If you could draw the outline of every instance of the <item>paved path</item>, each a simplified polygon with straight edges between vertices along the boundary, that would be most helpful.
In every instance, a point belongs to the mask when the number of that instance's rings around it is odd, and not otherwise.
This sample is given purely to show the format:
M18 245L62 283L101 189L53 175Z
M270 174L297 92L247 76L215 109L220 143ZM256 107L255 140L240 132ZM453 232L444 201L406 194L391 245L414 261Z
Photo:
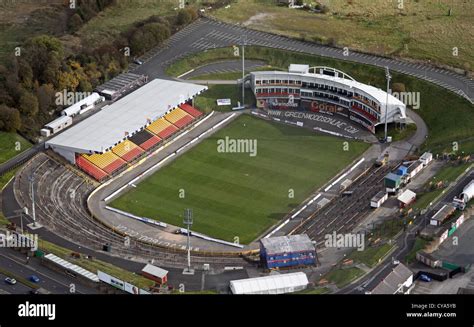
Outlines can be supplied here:
M218 74L225 73L242 72L242 61L238 59L234 60L228 60L210 63L210 64L203 65L194 69L190 72L180 76L180 78L191 79L191 78L209 74ZM259 67L266 66L266 62L259 60L245 60L245 68L246 72L254 70Z
M260 46L316 55L347 61L371 65L383 68L388 66L391 70L410 75L431 82L458 94L474 102L474 81L462 75L427 64L413 63L399 59L393 59L351 51L347 57L341 49L297 40L281 36L221 22L206 18L200 18L172 36L165 44L150 51L143 57L144 65L131 65L130 70L136 73L147 74L151 78L169 78L165 72L166 67L172 63L191 54L215 48L226 47L239 44L242 35L246 35L248 45Z

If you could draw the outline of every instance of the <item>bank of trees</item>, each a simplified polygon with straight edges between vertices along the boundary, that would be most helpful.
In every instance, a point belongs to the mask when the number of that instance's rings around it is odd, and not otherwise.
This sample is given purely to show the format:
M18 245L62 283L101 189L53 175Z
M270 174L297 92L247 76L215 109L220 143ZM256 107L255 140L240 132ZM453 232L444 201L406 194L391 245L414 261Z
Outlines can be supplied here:
M55 103L55 94L64 90L72 92L90 92L98 85L112 78L127 68L129 61L164 41L174 32L197 17L196 12L190 9L183 9L174 15L166 18L154 16L134 25L114 40L94 49L83 48L79 53L72 53L65 49L61 40L53 36L43 35L30 38L21 47L20 55L12 56L6 65L0 65L0 130L12 132L17 131L33 139L37 135L40 128L55 116L55 112L63 109ZM115 2L114 0L81 0L80 9L76 13L83 21L92 18L98 11ZM126 56L125 48L129 49L130 57Z

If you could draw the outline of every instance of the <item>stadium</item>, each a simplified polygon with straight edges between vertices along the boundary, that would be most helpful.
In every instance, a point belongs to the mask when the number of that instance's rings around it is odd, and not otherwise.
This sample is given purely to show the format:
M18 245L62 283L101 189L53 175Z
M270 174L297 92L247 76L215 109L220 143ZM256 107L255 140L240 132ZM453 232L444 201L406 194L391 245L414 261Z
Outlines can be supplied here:
M268 109L280 109L284 110L300 108L314 112L318 112L341 115L363 126L374 134L376 125L386 122L402 122L406 117L406 105L395 97L382 90L375 87L358 82L353 78L341 71L328 67L309 67L309 65L291 64L287 72L275 71L260 71L251 73L249 78L252 90L256 97L258 107Z
M194 106L194 98L207 90L207 86L160 79L154 79L117 100L109 103L93 114L45 142L46 152L38 155L21 170L14 186L14 195L20 207L27 206L34 190L39 193L37 201L41 204L37 214L39 221L51 230L61 230L60 234L68 239L83 243L85 230L94 248L113 248L121 253L159 257L166 256L169 250L181 259L172 259L170 265L182 265L184 261L186 238L182 230L184 208L192 208L196 217L192 230L192 250L197 262L232 262L241 265L240 254L259 250L257 241L267 235L313 193L361 156L370 144L353 140L348 151L337 151L343 140L330 135L322 135L310 130L279 123L257 115L255 110L204 113ZM221 153L217 150L216 140L237 140L250 139L258 141L258 156L243 153ZM137 238L136 249L123 247L123 238ZM56 203L61 210L53 210L50 202ZM294 160L300 161L298 169L294 169ZM177 196L181 191L187 194L182 198Z
M127 237L131 235L145 243L169 249L184 249L185 238L181 229L183 225L182 213L185 208L192 208L197 218L192 230L194 255L228 253L232 256L249 250L256 251L258 239L275 234L276 227L310 196L361 156L370 143L350 140L350 151L336 151L342 139L303 128L275 121L257 109L285 111L294 109L332 115L336 113L357 125L364 125L370 132L385 119L385 108L388 100L387 122L400 121L406 118L405 105L394 97L379 89L358 82L341 71L326 67L313 67L291 64L288 72L253 71L245 77L256 97L257 110L233 112L213 112L205 114L194 106L194 99L207 90L206 86L184 82L155 79L105 106L101 110L47 141L45 145L49 158L43 156L24 171L24 175L45 174L44 169L62 171L70 165L74 167L70 183L79 185L75 194L83 194L84 200L72 204L106 228ZM258 140L258 157L245 153L219 153L216 149L216 140ZM79 182L85 178L77 173L76 168L101 184ZM50 197L57 197L58 190L51 191ZM300 162L298 169L294 170L294 160ZM22 190L21 177L16 188ZM291 230L281 230L278 235L283 235ZM18 191L18 203L23 203ZM175 196L181 192L187 196ZM288 192L296 194L288 197Z

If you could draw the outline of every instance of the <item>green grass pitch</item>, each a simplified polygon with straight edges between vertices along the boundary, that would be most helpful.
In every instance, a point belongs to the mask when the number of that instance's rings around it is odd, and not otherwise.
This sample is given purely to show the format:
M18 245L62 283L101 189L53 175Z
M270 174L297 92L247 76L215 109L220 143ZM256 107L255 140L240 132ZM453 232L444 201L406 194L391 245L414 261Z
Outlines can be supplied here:
M141 183L137 187L113 201L112 206L137 215L154 219L178 226L182 226L184 208L192 208L194 215L192 230L223 240L233 241L238 237L241 244L248 244L281 219L287 213L367 149L369 145L361 142L349 142L349 151L344 151L345 140L333 137L317 135L306 129L268 122L248 115L242 115L227 126L178 158ZM217 141L226 137L233 139L257 139L257 155L253 157L246 153L226 153L218 152Z

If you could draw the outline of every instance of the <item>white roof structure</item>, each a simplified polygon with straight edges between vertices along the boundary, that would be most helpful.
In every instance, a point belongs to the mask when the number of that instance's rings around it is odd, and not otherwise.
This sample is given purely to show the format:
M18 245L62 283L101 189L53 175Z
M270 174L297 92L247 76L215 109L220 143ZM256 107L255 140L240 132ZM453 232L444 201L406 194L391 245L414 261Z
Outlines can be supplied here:
M69 121L71 121L71 118L67 116L61 116L47 124L44 126L52 129L56 129L56 128L61 126Z
M391 273L374 288L371 293L374 294L395 294L399 292L404 286L409 288L409 279L413 276L413 272L408 268L404 265L400 263L393 269Z
M82 105L90 106L100 99L100 95L99 94L94 92L94 93L70 106L62 110L61 114L66 116L70 116L75 115L79 113Z
M461 192L461 197L464 201L466 203L470 201L474 196L474 180L470 180L472 181L467 185L464 188L462 194Z
M309 72L309 65L301 64L290 64L289 68L289 72L294 73L300 73L305 74Z
M304 74L300 73L295 73L279 71L257 71L251 73L259 77L267 75L277 75L278 78L286 77L299 76L308 77L314 79L320 80L321 82L337 84L345 86L352 88L358 89L371 96L381 104L385 105L387 98L387 93L383 90L379 88L359 82L355 80L340 77L336 76L331 76L323 74L307 73ZM389 105L393 105L405 107L405 104L395 97L389 93L388 100Z
M295 234L297 235L280 236L265 238L261 239L260 241L265 250L266 254L271 255L296 252L315 251L315 247L311 240L307 234Z
M302 290L306 288L308 284L308 280L306 274L302 272L295 272L297 273L292 273L277 275L272 275L263 277L235 280L230 282L230 287L233 294L280 294L293 292Z
M397 199L397 200L405 204L407 204L411 202L416 196L416 193L408 189L407 188Z
M431 160L433 157L432 153L428 152L425 152L420 158L420 160Z
M88 118L50 140L46 143L46 147L60 148L79 153L101 153L105 152L125 139L126 131L129 137L147 125L161 117L174 108L207 89L206 86L160 79L156 79L103 109L94 115Z
M97 275L84 269L61 258L51 253L46 255L43 257L55 263L60 266L78 274L94 282L99 282L99 279Z
M381 114L380 121L383 121L385 116L385 106L388 102L388 119L390 123L394 118L394 114L390 112L398 112L401 118L406 118L406 105L401 101L389 93L387 102L387 92L379 88L359 82L341 71L328 67L308 67L308 65L301 65L291 64L289 68L289 72L277 71L259 71L250 73L259 79L289 79L296 78L301 81L314 82L326 85L349 89L353 89L358 90L379 103L381 107ZM323 72L331 72L334 76L325 74Z
M142 270L142 272L147 273L153 276L160 278L164 278L168 273L168 271L150 264L147 264Z

